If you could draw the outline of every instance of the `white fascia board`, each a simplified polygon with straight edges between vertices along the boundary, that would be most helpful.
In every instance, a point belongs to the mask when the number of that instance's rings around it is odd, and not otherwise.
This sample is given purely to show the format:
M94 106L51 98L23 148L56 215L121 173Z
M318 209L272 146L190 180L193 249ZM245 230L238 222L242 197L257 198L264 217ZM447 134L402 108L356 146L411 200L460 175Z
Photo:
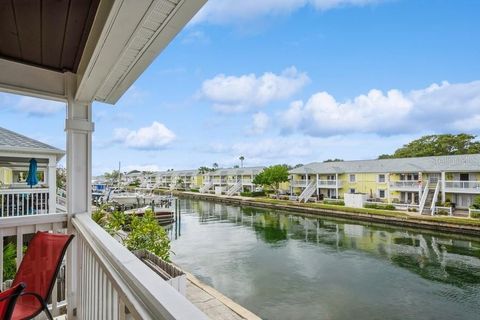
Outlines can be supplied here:
M30 158L34 157L41 158L49 158L49 156L54 155L58 161L64 157L65 152L61 150L47 150L32 148L8 147L8 148L4 147L0 149L0 157L7 157L9 156L25 158Z
M173 38L190 20L206 2L206 0L180 0L177 4L167 0L140 0L136 1L114 0L103 0L100 4L78 71L78 87L75 98L76 100L85 101L95 100L112 104L116 103L125 92L169 43Z
M66 97L66 93L65 78L63 73L38 67L16 62L4 59L0 59L0 91L17 94L31 96L46 99L60 101L65 101Z

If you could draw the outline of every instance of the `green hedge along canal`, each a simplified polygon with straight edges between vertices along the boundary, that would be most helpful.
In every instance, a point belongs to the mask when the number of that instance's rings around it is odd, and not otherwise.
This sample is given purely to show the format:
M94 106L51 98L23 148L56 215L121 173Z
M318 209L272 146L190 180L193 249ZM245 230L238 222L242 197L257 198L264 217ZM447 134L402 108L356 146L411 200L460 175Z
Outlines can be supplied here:
M480 319L480 240L383 225L372 225L351 221L305 217L285 212L257 208L241 207L202 201L181 199L181 224L170 229L174 262L264 319L456 319Z

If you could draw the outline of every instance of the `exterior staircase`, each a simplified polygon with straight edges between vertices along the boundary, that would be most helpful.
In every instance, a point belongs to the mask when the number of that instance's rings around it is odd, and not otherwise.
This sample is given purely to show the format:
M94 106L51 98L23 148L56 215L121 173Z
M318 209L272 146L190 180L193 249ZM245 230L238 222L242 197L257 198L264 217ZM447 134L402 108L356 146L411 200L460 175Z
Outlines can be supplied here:
M423 214L430 214L434 196L434 189L428 189L427 195L422 213Z
M212 188L213 184L212 180L211 182L210 180L209 182L203 185L199 190L200 193L205 193Z
M298 202L307 202L310 197L314 194L317 188L317 182L315 179L311 181L303 191L298 198Z
M438 201L438 197L440 189L440 182L439 180L433 188L431 185L427 184L424 190L424 192L420 205L420 213L423 214L428 214L433 215L435 211L436 203Z
M232 186L232 187L227 190L226 195L228 196L232 196L236 193L240 192L242 185L241 181L238 181L237 183Z

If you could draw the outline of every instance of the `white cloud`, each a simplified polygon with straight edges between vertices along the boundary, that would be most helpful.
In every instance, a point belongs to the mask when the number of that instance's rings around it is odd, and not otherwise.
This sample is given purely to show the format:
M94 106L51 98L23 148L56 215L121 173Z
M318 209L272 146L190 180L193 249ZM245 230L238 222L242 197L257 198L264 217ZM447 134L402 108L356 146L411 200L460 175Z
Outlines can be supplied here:
M163 149L173 141L176 137L174 133L163 124L156 121L154 121L151 126L141 128L137 130L131 130L124 128L118 128L114 130L114 142L118 142L122 143L126 146L131 148L144 150L155 149Z
M259 112L252 115L252 126L249 128L248 133L252 135L258 135L264 133L268 128L270 124L270 119L268 115L262 112Z
M434 84L424 89L410 91L405 93L394 89L385 93L379 90L374 89L363 95L358 96L353 99L340 102L326 92L320 92L311 96L307 102L299 101L292 102L289 108L280 116L284 130L288 132L299 131L316 136L326 136L339 134L360 133L393 134L408 133L422 131L430 131L439 132L443 130L475 130L475 118L480 116L480 80L468 83L452 84L445 82L441 84Z
M269 72L267 72L258 77L254 74L243 75L239 76L227 76L223 74L218 75L211 79L205 80L202 85L201 96L211 101L215 110L222 112L240 112L245 111L253 107L258 107L263 106L273 101L287 99L296 93L308 83L309 79L306 73L298 72L294 66L286 69L279 75Z
M0 109L11 111L24 113L30 116L42 117L46 116L65 110L65 103L24 96L20 97L14 95L6 94L1 93L0 96Z
M215 153L219 163L226 165L232 165L237 164L238 155L243 155L250 165L265 165L283 163L295 164L298 163L306 163L325 160L331 158L338 158L349 160L372 159L383 153L392 153L395 149L413 139L418 137L415 135L398 135L385 137L373 134L359 134L341 135L326 137L314 137L297 134L294 135L250 140L234 142L232 144L218 143L210 144L207 149L201 151L211 154Z
M351 6L364 6L387 1L389 0L259 0L209 0L207 3L192 20L193 24L204 22L216 24L237 24L243 21L250 21L265 16L287 15L305 6L310 6L320 11L330 10L338 7Z

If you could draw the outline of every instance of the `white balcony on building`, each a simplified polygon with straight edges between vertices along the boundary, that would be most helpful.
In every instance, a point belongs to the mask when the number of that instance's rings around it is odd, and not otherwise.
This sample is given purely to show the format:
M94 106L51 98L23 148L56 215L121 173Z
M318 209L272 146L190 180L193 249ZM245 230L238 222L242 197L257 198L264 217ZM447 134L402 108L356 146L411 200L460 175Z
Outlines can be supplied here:
M66 106L65 119L67 180L66 213L58 213L52 204L37 210L35 215L16 207L17 216L0 217L0 247L12 239L16 239L17 267L22 258L24 240L37 231L61 232L76 235L66 254L64 279L63 290L53 290L51 308L55 317L64 311L69 319L207 319L205 315L157 274L106 232L91 219L92 137L94 126L92 119L92 104L94 100L114 105L140 75L200 9L207 0L99 0L93 1L51 1L43 5L38 1L5 1L2 5L2 21L0 28L0 91L64 102ZM0 284L3 276L3 250L0 250ZM4 194L12 193L6 189L1 189ZM34 190L40 195L44 190Z
M445 192L450 193L471 194L480 194L480 182L478 181L445 181Z
M338 180L317 180L317 186L318 188L327 189L331 188L332 189L341 188L342 186L342 181Z
M307 180L303 179L299 179L301 180L292 180L291 182L291 186L293 187L304 188L306 187L308 183Z
M394 181L390 182L390 190L395 191L405 191L416 192L420 191L422 187L421 182L420 184L418 180L402 180L398 181Z

